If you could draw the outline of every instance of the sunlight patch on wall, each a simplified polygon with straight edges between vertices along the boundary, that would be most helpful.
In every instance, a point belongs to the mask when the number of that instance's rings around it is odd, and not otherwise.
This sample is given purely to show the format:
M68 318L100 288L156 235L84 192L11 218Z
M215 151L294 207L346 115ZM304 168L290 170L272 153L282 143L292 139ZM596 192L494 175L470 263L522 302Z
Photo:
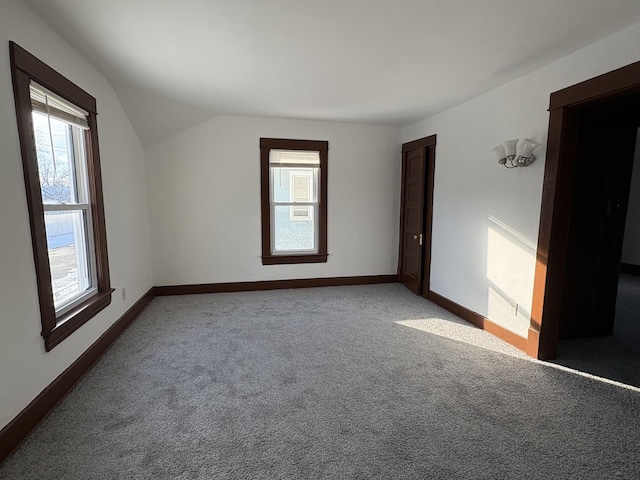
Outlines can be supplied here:
M530 315L535 269L535 258L536 244L521 233L490 215L488 219L487 242L487 263L486 272L488 284L487 299L487 317L493 322L523 337L527 337L530 320Z

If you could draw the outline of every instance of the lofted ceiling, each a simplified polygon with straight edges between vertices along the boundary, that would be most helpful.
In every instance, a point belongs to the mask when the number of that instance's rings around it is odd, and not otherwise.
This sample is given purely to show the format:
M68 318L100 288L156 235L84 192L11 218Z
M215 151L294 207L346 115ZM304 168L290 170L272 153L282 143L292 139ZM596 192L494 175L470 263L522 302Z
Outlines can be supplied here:
M418 121L464 101L640 21L640 0L182 0L24 0L27 5L94 65L110 81L143 145L150 145L218 115L244 115L354 122L403 126Z

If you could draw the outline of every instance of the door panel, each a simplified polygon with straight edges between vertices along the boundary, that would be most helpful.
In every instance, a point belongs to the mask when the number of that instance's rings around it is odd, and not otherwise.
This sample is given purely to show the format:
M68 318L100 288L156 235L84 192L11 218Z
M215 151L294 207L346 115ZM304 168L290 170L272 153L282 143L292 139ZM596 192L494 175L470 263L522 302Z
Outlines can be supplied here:
M403 193L401 219L401 243L399 269L399 281L416 293L420 292L422 285L424 220L425 155L425 148L421 147L403 153Z

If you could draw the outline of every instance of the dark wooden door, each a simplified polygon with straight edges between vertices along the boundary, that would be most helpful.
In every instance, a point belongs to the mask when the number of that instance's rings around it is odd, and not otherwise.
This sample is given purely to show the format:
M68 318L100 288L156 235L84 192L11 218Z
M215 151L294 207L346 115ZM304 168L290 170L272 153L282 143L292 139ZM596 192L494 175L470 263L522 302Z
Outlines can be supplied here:
M421 292L423 279L425 214L425 191L426 151L425 147L420 147L403 152L403 164L402 205L400 233L399 281L416 294Z
M612 335L618 280L627 207L636 141L638 111L628 99L623 102L618 101L582 108L580 112L580 127L573 186L573 193L560 324L560 338Z

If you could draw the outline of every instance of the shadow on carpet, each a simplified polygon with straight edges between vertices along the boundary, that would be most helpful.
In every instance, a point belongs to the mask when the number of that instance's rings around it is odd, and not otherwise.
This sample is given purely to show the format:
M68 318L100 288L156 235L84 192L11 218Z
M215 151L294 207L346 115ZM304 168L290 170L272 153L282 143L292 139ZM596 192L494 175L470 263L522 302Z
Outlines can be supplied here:
M112 348L0 469L1 479L448 479L564 479L638 478L640 474L640 394L522 358L509 347L484 348L495 339L397 284L156 298ZM447 325L474 340L446 338ZM431 326L439 322L439 334L414 327L419 324Z

